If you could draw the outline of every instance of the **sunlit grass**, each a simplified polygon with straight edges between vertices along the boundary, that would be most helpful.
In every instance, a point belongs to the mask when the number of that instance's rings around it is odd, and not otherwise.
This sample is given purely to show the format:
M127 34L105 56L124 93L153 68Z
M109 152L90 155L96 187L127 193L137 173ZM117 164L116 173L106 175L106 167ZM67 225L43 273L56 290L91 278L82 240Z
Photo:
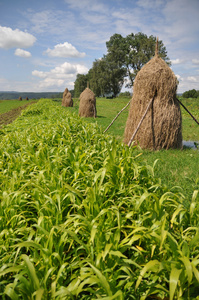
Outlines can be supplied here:
M0 114L2 114L11 110L12 109L16 108L20 106L24 106L23 105L28 103L28 101L26 100L18 101L20 100L2 100L4 101L0 101Z
M0 295L2 299L119 299L172 299L196 299L199 294L199 259L199 219L198 190L192 190L192 197L185 203L186 191L169 188L154 176L159 162L155 161L154 165L139 161L144 154L136 148L129 148L118 141L111 135L103 135L102 130L97 125L77 117L77 108L64 108L49 100L42 100L23 112L21 117L1 130L0 151Z

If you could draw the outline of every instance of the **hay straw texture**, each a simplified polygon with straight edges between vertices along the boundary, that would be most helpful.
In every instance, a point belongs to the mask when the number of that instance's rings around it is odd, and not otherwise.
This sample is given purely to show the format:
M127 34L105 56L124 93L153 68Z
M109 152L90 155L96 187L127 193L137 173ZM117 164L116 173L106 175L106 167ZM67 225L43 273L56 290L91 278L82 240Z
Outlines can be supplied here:
M82 117L92 117L96 118L97 117L96 102L95 94L87 87L80 95L80 96L79 115Z
M154 150L174 148L182 148L182 121L180 107L176 98L177 80L174 74L165 61L157 55L149 61L138 73L134 81L133 96L126 125L124 137L124 143L128 143L130 140L145 112L148 104L153 99L152 104L145 117L134 139L135 143L140 145L141 148Z
M62 105L62 106L67 107L73 107L73 102L71 94L68 90L67 88L66 88L63 94Z

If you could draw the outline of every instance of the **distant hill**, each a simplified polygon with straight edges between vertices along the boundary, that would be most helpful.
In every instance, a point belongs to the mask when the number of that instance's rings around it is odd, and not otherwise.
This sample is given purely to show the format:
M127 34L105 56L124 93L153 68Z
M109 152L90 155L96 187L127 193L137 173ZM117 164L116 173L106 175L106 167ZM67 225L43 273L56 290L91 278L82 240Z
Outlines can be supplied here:
M56 92L42 92L38 93L30 92L24 92L6 91L0 91L0 100L4 100L19 99L20 95L22 98L22 99L26 99L27 96L30 99L50 98L62 98L63 94L64 93Z

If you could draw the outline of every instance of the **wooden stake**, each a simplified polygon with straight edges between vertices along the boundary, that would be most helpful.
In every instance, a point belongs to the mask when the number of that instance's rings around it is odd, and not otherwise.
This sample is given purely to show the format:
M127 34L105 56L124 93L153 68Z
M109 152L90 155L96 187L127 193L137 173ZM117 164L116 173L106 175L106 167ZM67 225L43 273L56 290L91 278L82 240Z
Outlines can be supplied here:
M145 112L137 127L130 140L128 144L129 148L131 145L133 140L141 125L150 107L155 97L155 94L149 103Z
M118 117L129 105L131 101L131 99L127 104L116 116L105 130L103 133L104 133L111 127L114 122Z
M182 103L178 98L176 98L177 100L180 104L180 106L181 104L183 108L188 112L195 122L199 125L199 123L195 118L189 111Z

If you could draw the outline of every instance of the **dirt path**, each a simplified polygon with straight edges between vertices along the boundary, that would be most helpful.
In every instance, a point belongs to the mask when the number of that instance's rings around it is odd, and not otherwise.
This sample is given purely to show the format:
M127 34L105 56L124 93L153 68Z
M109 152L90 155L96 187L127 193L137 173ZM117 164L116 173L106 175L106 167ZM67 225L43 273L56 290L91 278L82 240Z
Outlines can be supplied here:
M37 102L33 101L31 102L30 102L24 105L13 109L5 113L0 115L0 127L3 127L1 126L6 125L12 122L19 116L20 116L21 112L30 105Z

